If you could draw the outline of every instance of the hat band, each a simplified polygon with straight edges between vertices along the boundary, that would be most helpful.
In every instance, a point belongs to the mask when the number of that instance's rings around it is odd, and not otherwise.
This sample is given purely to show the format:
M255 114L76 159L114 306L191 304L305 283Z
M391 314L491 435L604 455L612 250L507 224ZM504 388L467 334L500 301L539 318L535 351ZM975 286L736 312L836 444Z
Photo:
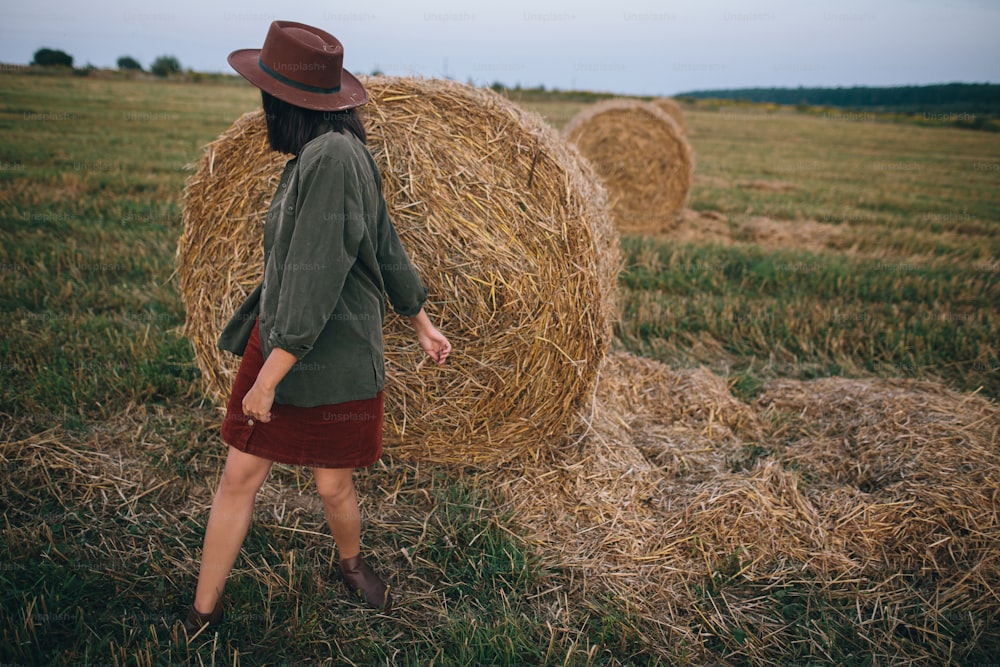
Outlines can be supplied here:
M263 71L280 82L300 90L308 92L328 94L338 92L341 87L340 85L333 87L325 88L302 83L281 74L267 66L261 59L258 59L258 64Z

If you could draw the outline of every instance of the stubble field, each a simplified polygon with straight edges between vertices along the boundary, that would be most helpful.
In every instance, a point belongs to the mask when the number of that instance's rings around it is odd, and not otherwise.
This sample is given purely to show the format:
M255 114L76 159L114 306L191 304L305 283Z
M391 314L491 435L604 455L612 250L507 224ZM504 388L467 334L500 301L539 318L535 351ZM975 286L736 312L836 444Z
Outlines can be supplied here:
M391 456L358 477L367 546L403 595L401 609L389 615L366 613L345 600L328 571L333 551L308 474L277 465L261 495L253 526L227 593L231 619L218 635L187 644L177 622L192 594L207 509L223 458L216 411L201 398L191 347L179 332L185 314L172 280L184 180L201 147L260 101L255 89L233 82L180 83L0 73L0 311L0 468L3 474L0 562L0 662L28 664L312 663L355 664L690 664L765 664L777 655L787 664L989 663L1000 649L1000 598L980 590L975 613L943 611L932 643L923 634L873 644L848 607L806 586L755 592L770 602L771 624L809 629L769 652L767 636L753 637L741 613L691 616L687 644L670 642L666 627L688 621L682 612L661 623L527 534L516 502L492 485L490 470L403 465ZM731 104L687 113L696 177L685 217L664 235L623 237L616 346L681 371L702 368L720 379L734 401L755 402L777 381L822 378L900 378L996 405L1000 384L1000 136L983 132L882 123L837 113L824 118ZM765 437L732 466L777 476L775 466L795 469ZM524 104L560 128L583 103L527 100ZM993 484L992 507L980 507L992 528L979 536L988 544L998 538L997 470L986 469L981 485ZM737 561L708 564L709 578L723 589L743 572ZM772 416L768 437L802 430L803 413ZM710 590L697 593L709 606L722 598ZM997 423L988 450L998 456Z

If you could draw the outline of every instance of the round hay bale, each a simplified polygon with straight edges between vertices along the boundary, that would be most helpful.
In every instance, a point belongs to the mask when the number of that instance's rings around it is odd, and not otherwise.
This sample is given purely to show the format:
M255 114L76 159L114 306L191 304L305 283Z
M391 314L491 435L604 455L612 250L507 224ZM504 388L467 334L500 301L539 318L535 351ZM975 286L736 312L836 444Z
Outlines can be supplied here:
M564 128L563 135L591 162L607 189L612 205L613 220L619 231L637 233L657 233L668 231L677 222L685 204L693 178L693 155L689 145L677 125L667 114L651 103L625 99L612 99L597 103L576 115Z
M685 117L681 106L672 98L664 98L655 98L652 103L671 117L682 133L687 134L688 129Z
M577 412L593 393L597 371L611 339L614 285L619 265L617 238L599 180L586 163L543 120L491 92L440 80L376 77L365 80L371 101L363 108L371 151L381 171L388 208L404 244L430 290L427 311L455 348L444 367L428 363L407 321L391 313L386 320L386 450L409 458L460 463L493 462L537 454L566 437L578 422ZM262 111L246 114L206 149L184 191L184 230L178 246L178 280L187 311L185 331L193 343L208 395L223 406L239 361L216 348L216 336L247 293L259 282L262 270L262 222L286 158L268 149Z

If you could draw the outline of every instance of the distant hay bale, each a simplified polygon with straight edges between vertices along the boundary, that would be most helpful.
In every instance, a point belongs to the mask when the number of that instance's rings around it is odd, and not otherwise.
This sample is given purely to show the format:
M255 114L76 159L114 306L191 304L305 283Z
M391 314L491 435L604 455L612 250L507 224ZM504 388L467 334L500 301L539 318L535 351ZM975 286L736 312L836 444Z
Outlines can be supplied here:
M386 445L396 454L446 462L493 461L538 454L538 449L558 442L574 427L577 409L592 394L597 370L611 339L614 283L619 265L617 239L599 181L583 160L544 121L491 92L443 81L379 77L365 81L371 100L363 109L370 149L381 170L389 212L430 293L427 311L453 344L454 352L443 368L427 362L407 321L390 313L386 323ZM178 246L178 280L187 311L185 331L193 343L207 392L218 405L227 398L239 359L216 349L217 335L239 303L261 279L261 226L286 157L268 150L262 114L258 111L246 115L206 148L184 192L184 230Z
M672 98L661 97L653 100L652 103L669 115L676 124L683 134L687 134L688 129L683 110L677 101Z
M668 231L677 222L686 202L693 178L693 154L681 130L669 115L651 103L625 99L612 99L594 104L577 114L564 128L563 134L592 164L604 183L611 201L614 223L621 232L658 233Z

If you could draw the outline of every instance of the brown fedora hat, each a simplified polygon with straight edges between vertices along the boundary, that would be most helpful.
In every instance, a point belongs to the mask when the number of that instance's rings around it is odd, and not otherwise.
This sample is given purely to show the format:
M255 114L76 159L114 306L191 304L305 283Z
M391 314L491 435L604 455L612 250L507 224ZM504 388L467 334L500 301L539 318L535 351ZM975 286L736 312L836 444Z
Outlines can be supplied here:
M333 35L312 26L290 21L273 21L261 49L243 49L232 52L227 59L230 65L242 76L255 86L286 102L308 109L334 111L361 106L369 100L362 83L343 67L343 46Z

